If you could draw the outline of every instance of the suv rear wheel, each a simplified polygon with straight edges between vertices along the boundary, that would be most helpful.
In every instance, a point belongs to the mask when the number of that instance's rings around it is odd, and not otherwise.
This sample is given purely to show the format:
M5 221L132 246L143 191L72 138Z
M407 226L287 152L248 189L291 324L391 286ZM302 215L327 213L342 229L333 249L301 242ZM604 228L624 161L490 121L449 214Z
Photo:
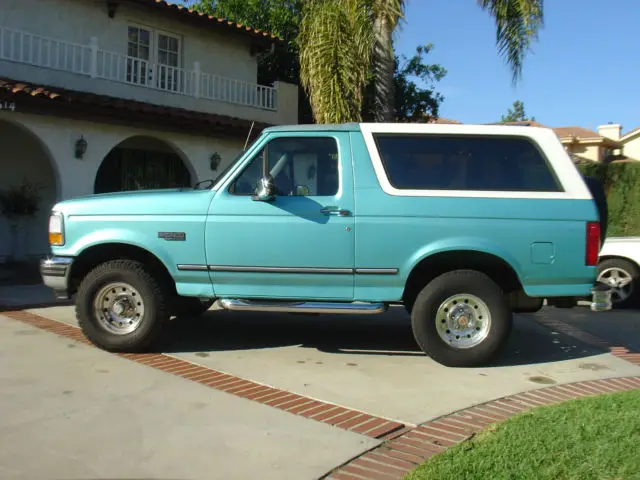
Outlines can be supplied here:
M163 292L158 281L152 276L144 264L130 260L113 260L102 264L90 271L80 284L76 300L76 317L85 336L95 345L105 350L117 352L138 352L147 350L156 343L169 317L165 301L166 296Z
M513 316L503 291L492 279L483 273L471 270L456 270L439 276L427 284L417 296L411 315L414 337L422 350L440 364L452 367L473 367L487 364L503 349L511 332Z

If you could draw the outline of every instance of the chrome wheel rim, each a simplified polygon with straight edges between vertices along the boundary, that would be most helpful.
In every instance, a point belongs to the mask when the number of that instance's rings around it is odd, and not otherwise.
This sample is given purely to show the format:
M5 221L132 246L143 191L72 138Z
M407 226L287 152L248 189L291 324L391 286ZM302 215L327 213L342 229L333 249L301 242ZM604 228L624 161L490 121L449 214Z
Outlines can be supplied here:
M478 297L470 294L456 294L446 299L437 310L435 322L438 334L442 340L453 348L462 349L471 348L481 343L488 336L491 325L491 316L487 304Z
M123 335L131 333L137 329L141 323L143 318L145 309L142 297L134 287L124 282L116 282L108 284L101 288L94 298L94 314L101 327L111 333L118 335Z
M612 303L619 303L629 298L633 292L633 277L625 270L618 267L612 267L604 270L600 273L597 279L598 282L611 287L612 291Z

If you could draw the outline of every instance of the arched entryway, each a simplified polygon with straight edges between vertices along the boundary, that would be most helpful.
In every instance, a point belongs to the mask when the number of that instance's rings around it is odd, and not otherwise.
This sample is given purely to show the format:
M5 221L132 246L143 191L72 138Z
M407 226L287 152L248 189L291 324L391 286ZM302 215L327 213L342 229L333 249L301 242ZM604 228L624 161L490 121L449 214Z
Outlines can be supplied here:
M97 193L181 187L187 187L191 185L195 177L182 153L166 142L150 136L134 136L123 141L111 149L102 162L95 177L94 192Z
M25 126L16 122L0 119L0 190L8 200L8 207L16 213L24 212L25 201L24 191L35 191L37 211L34 215L19 215L9 218L5 215L0 215L0 261L14 260L21 261L46 255L50 252L48 241L48 220L51 208L59 200L59 176L50 152L43 142L30 130Z

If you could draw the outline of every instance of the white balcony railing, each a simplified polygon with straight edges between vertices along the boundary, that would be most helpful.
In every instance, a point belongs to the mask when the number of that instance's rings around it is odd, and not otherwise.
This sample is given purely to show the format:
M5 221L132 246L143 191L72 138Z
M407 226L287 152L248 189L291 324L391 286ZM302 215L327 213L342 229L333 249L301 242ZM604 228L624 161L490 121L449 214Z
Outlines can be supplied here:
M278 110L277 89L239 80L201 72L199 62L195 63L192 70L154 63L141 59L99 49L97 40L94 36L88 46L49 38L9 28L0 27L0 60L5 60L119 82L171 93L253 107L268 110Z

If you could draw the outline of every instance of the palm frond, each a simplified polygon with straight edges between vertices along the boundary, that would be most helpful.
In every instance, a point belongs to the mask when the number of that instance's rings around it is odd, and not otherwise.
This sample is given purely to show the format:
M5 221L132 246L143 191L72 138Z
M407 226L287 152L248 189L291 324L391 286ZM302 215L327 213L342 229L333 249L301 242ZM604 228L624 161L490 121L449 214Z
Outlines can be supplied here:
M300 52L301 82L308 94L315 119L319 123L338 123L360 121L363 98L363 91L370 65L372 51L373 33L369 9L362 8L363 4L360 0L308 0L304 10L298 41Z
M499 52L505 59L512 72L512 79L515 84L521 77L524 57L529 50L531 41L538 38L538 31L543 25L543 0L478 0L479 6L494 18L496 25L496 41Z
M401 20L404 19L404 14L406 2L405 0L372 0L372 11L374 20L383 20L388 24L391 31L393 31L398 25Z

